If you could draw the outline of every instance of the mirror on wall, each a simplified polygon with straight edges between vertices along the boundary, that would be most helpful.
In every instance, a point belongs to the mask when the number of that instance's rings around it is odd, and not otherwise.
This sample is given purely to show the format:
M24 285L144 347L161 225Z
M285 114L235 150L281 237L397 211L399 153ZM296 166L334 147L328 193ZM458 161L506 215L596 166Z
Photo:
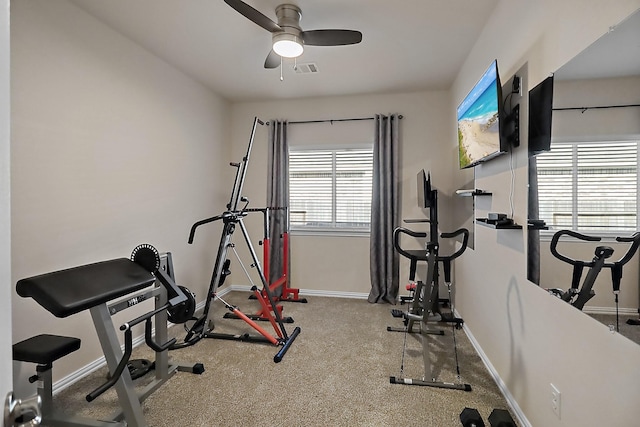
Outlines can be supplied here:
M579 280L574 279L574 267L567 260L593 261L597 246L610 246L614 252L605 262L610 264L621 259L633 244L614 240L616 236L629 237L638 231L638 154L640 142L640 10L638 10L558 70L553 75L553 104L550 150L530 157L529 178L529 218L544 220L543 230L530 225L528 233L528 280L547 289L560 289L560 296L575 282L582 286L588 278L589 268L584 268ZM637 252L623 267L619 294L614 293L612 268L603 267L593 284L594 296L585 293L583 311L640 344L640 256ZM600 242L582 241L568 234L562 235L555 246L556 251L565 256L564 262L552 254L552 236L562 229L575 230L586 235L602 237Z

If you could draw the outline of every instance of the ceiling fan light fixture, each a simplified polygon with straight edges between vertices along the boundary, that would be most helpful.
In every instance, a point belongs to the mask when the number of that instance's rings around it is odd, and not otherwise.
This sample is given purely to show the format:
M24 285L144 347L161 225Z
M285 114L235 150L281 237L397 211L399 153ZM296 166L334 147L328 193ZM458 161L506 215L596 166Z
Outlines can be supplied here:
M284 33L281 33L273 35L273 48L274 52L280 56L288 58L295 58L300 56L303 52L304 48L301 41L297 36L293 34Z

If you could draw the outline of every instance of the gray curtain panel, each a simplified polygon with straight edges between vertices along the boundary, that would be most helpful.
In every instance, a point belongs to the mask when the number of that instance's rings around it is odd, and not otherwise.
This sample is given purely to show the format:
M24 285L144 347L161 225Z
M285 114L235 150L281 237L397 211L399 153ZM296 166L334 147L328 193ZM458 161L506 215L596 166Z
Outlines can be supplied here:
M371 303L384 303L395 304L397 299L399 287L399 256L393 246L393 231L399 224L399 202L400 198L399 179L399 117L397 113L389 116L376 115L373 160L373 183L371 209L370 253L370 268L371 290L367 300Z
M527 276L528 280L538 285L540 284L540 231L529 229L527 235L527 242L528 246L527 257ZM536 156L529 156L529 166L528 170L529 176L528 209L528 219L539 219L539 206L538 191L537 168Z
M288 180L289 174L287 128L287 121L271 120L269 124L269 140L267 190L267 206L271 208L269 218L270 237L271 247L270 254L269 275L268 279L270 284L281 277L284 265L282 233L288 231L289 217L289 191ZM280 296L281 288L275 293Z

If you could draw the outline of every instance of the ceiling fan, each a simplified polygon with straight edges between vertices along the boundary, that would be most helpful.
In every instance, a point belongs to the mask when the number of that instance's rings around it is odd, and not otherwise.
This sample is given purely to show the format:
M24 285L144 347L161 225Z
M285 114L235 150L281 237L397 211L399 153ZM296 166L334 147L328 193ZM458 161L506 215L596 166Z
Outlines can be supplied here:
M362 41L362 33L354 30L332 29L326 29L303 31L299 24L302 15L301 10L298 6L291 4L282 4L276 7L276 15L278 19L278 24L257 10L240 0L224 0L228 5L247 18L268 31L272 33L272 48L265 61L264 67L268 69L277 68L281 63L282 57L295 58L301 55L305 45L314 46L335 46L356 44Z

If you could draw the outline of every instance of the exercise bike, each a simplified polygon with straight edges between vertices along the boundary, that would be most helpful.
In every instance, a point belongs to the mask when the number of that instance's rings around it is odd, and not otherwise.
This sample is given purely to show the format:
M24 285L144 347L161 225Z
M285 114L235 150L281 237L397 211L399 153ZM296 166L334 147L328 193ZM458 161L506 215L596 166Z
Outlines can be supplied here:
M388 327L387 331L397 331L406 333L400 372L400 377L391 376L389 381L393 384L415 385L471 391L471 386L467 384L436 381L430 357L429 344L429 335L444 335L444 331L429 329L429 323L434 321L449 323L453 325L452 333L457 376L460 380L460 375L455 334L455 330L461 328L463 320L455 316L451 288L451 264L453 260L461 255L467 248L469 233L467 229L460 229L450 233L442 233L439 237L448 238L455 238L462 235L463 239L461 247L450 256L442 256L438 255L439 246L437 241L429 242L424 251L406 251L399 246L399 235L403 233L417 237L425 237L423 233L416 233L400 227L394 230L394 246L403 256L407 256L411 261L410 281L414 282L417 260L427 260L427 276L425 282L420 281L416 282L412 300L406 313L402 313L405 327L400 329ZM414 332L414 324L419 321L419 332L422 344L424 375L421 379L404 377L404 359L406 348L406 334ZM438 263L443 263L451 313L443 313L440 308L438 270ZM395 311L393 317L398 317Z
M468 244L469 230L462 228L450 233L438 233L437 190L431 188L430 176L421 171L418 175L418 199L420 204L429 208L429 219L407 220L405 222L426 222L430 224L429 241L423 250L408 250L401 247L399 237L403 234L419 238L426 238L428 234L413 231L399 226L393 232L394 247L401 255L406 257L411 261L409 283L411 295L407 312L392 310L393 317L403 317L405 328L387 328L388 331L404 332L405 336L399 377L390 376L390 383L395 384L415 385L471 391L471 385L460 383L460 372L455 331L463 326L463 320L456 317L452 294L451 266L453 261L464 253ZM428 326L434 321L452 324L452 333L456 370L458 383L449 383L436 380L430 356L429 335L444 335L444 331L431 329ZM424 370L424 378L404 378L404 361L406 350L407 335L414 332L414 324L419 322L419 332L421 341ZM462 236L461 246L458 250L447 256L439 255L439 238L454 239ZM444 313L441 309L441 301L439 297L439 267L441 262L444 272L444 280L447 287L450 313ZM427 261L427 272L425 282L414 281L418 261Z
M467 229L460 229L450 233L441 233L439 237L447 239L455 239L459 236L463 236L460 248L452 254L447 256L438 255L438 242L430 242L426 245L426 249L414 250L405 249L401 247L401 235L407 235L416 238L427 238L427 232L416 232L403 227L398 227L394 230L393 237L394 247L398 253L410 260L409 282L407 286L410 295L401 297L403 303L409 303L408 313L397 309L392 310L392 316L403 318L407 332L413 332L413 326L415 321L426 312L433 316L432 320L440 322L453 324L457 329L461 328L464 322L462 318L455 317L452 308L448 313L442 310L443 302L451 306L451 267L452 261L462 255L468 244L469 233ZM436 264L434 268L432 280L427 279L427 284L430 288L425 301L425 283L415 280L418 261L428 262L430 257L435 254ZM439 296L439 267L437 263L441 263L444 271L444 281L449 293L449 299L441 300ZM388 331L397 331L404 332L405 328L400 329L388 327Z
M602 269L607 268L611 269L612 285L616 309L616 330L619 331L619 298L623 267L634 255L640 245L640 231L629 237L616 237L617 242L630 244L625 253L619 260L612 262L606 262L613 255L614 251L610 246L597 246L594 251L594 256L591 261L577 260L558 252L557 245L563 236L569 236L583 241L594 242L601 242L601 237L582 234L571 230L560 230L553 235L550 246L551 253L557 258L573 266L573 271L571 287L565 291L559 288L547 289L550 293L582 311L584 306L595 294L593 287L596 279ZM590 269L580 287L580 281L585 267Z

